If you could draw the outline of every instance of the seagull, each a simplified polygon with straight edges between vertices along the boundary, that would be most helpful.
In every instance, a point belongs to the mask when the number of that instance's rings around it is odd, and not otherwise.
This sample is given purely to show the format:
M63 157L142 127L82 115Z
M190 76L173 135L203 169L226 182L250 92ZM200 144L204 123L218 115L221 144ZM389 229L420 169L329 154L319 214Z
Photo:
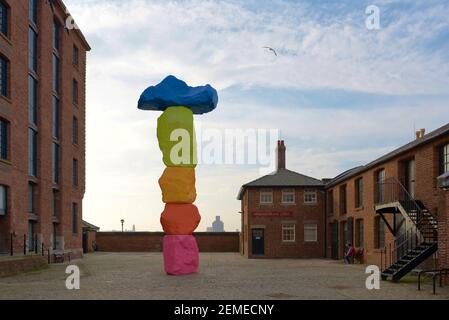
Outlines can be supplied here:
M274 56L278 56L277 53L273 48L269 47L264 47L262 48L267 49L271 51L276 55Z

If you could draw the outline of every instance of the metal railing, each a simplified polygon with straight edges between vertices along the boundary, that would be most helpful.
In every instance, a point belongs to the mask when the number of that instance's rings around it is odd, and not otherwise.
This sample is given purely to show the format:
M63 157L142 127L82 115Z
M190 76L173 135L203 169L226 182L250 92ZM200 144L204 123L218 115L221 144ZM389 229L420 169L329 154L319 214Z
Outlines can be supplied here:
M403 233L381 250L381 268L385 270L399 262L399 260L409 254L423 243L437 241L437 224L436 220L425 208L421 203L414 199L401 182L395 178L390 178L382 182L376 184L375 205L386 205L394 203L400 203L406 214L413 224Z
M382 205L399 202L405 211L408 217L414 224L417 230L423 235L424 241L428 240L433 242L437 241L436 220L424 207L414 199L400 181L396 178L390 178L382 182L376 184L375 203L377 205Z
M418 272L418 291L422 290L421 289L421 281L422 275L429 274L432 276L433 288L433 293L435 296L436 292L436 278L439 277L439 287L443 287L443 273L446 278L447 278L449 273L449 269L445 268L447 269L426 270L422 270Z

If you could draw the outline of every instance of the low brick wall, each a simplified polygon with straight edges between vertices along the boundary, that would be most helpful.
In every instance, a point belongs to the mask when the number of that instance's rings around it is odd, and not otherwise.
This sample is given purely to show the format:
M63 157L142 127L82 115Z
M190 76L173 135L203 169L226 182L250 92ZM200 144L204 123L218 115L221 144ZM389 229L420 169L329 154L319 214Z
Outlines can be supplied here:
M162 240L165 233L159 232L98 232L96 236L96 240L98 251L107 252L162 252ZM239 252L239 233L235 232L219 233L200 233L202 232L194 234L198 244L200 252Z
M10 257L2 257L0 260L0 278L15 275L24 272L28 272L36 270L43 269L48 267L47 257L43 257L38 255L34 256L13 257L9 258Z

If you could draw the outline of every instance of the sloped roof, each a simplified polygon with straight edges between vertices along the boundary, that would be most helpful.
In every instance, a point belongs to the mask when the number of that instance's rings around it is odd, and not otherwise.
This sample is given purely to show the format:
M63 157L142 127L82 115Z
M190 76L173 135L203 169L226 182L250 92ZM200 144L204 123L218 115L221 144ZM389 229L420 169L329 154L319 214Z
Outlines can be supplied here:
M421 138L415 140L401 147L396 149L389 153L371 162L364 166L360 166L349 170L344 173L339 175L330 181L325 187L331 187L336 185L343 181L372 168L378 165L388 161L419 146L426 144L439 137L446 134L449 134L449 123L425 135Z
M249 187L323 187L324 183L320 180L286 169L279 169L279 170L243 185L240 190L237 199L240 200L242 199L244 191Z
M83 228L89 229L92 230L99 231L100 229L100 228L83 220L82 219Z

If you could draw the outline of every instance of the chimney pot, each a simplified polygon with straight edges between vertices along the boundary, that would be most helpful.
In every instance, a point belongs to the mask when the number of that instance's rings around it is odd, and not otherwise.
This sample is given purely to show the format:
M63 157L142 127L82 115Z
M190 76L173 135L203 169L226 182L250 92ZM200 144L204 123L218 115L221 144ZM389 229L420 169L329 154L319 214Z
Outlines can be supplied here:
M423 129L420 129L421 138L424 137L425 133L426 133L426 129L425 128L421 128Z

